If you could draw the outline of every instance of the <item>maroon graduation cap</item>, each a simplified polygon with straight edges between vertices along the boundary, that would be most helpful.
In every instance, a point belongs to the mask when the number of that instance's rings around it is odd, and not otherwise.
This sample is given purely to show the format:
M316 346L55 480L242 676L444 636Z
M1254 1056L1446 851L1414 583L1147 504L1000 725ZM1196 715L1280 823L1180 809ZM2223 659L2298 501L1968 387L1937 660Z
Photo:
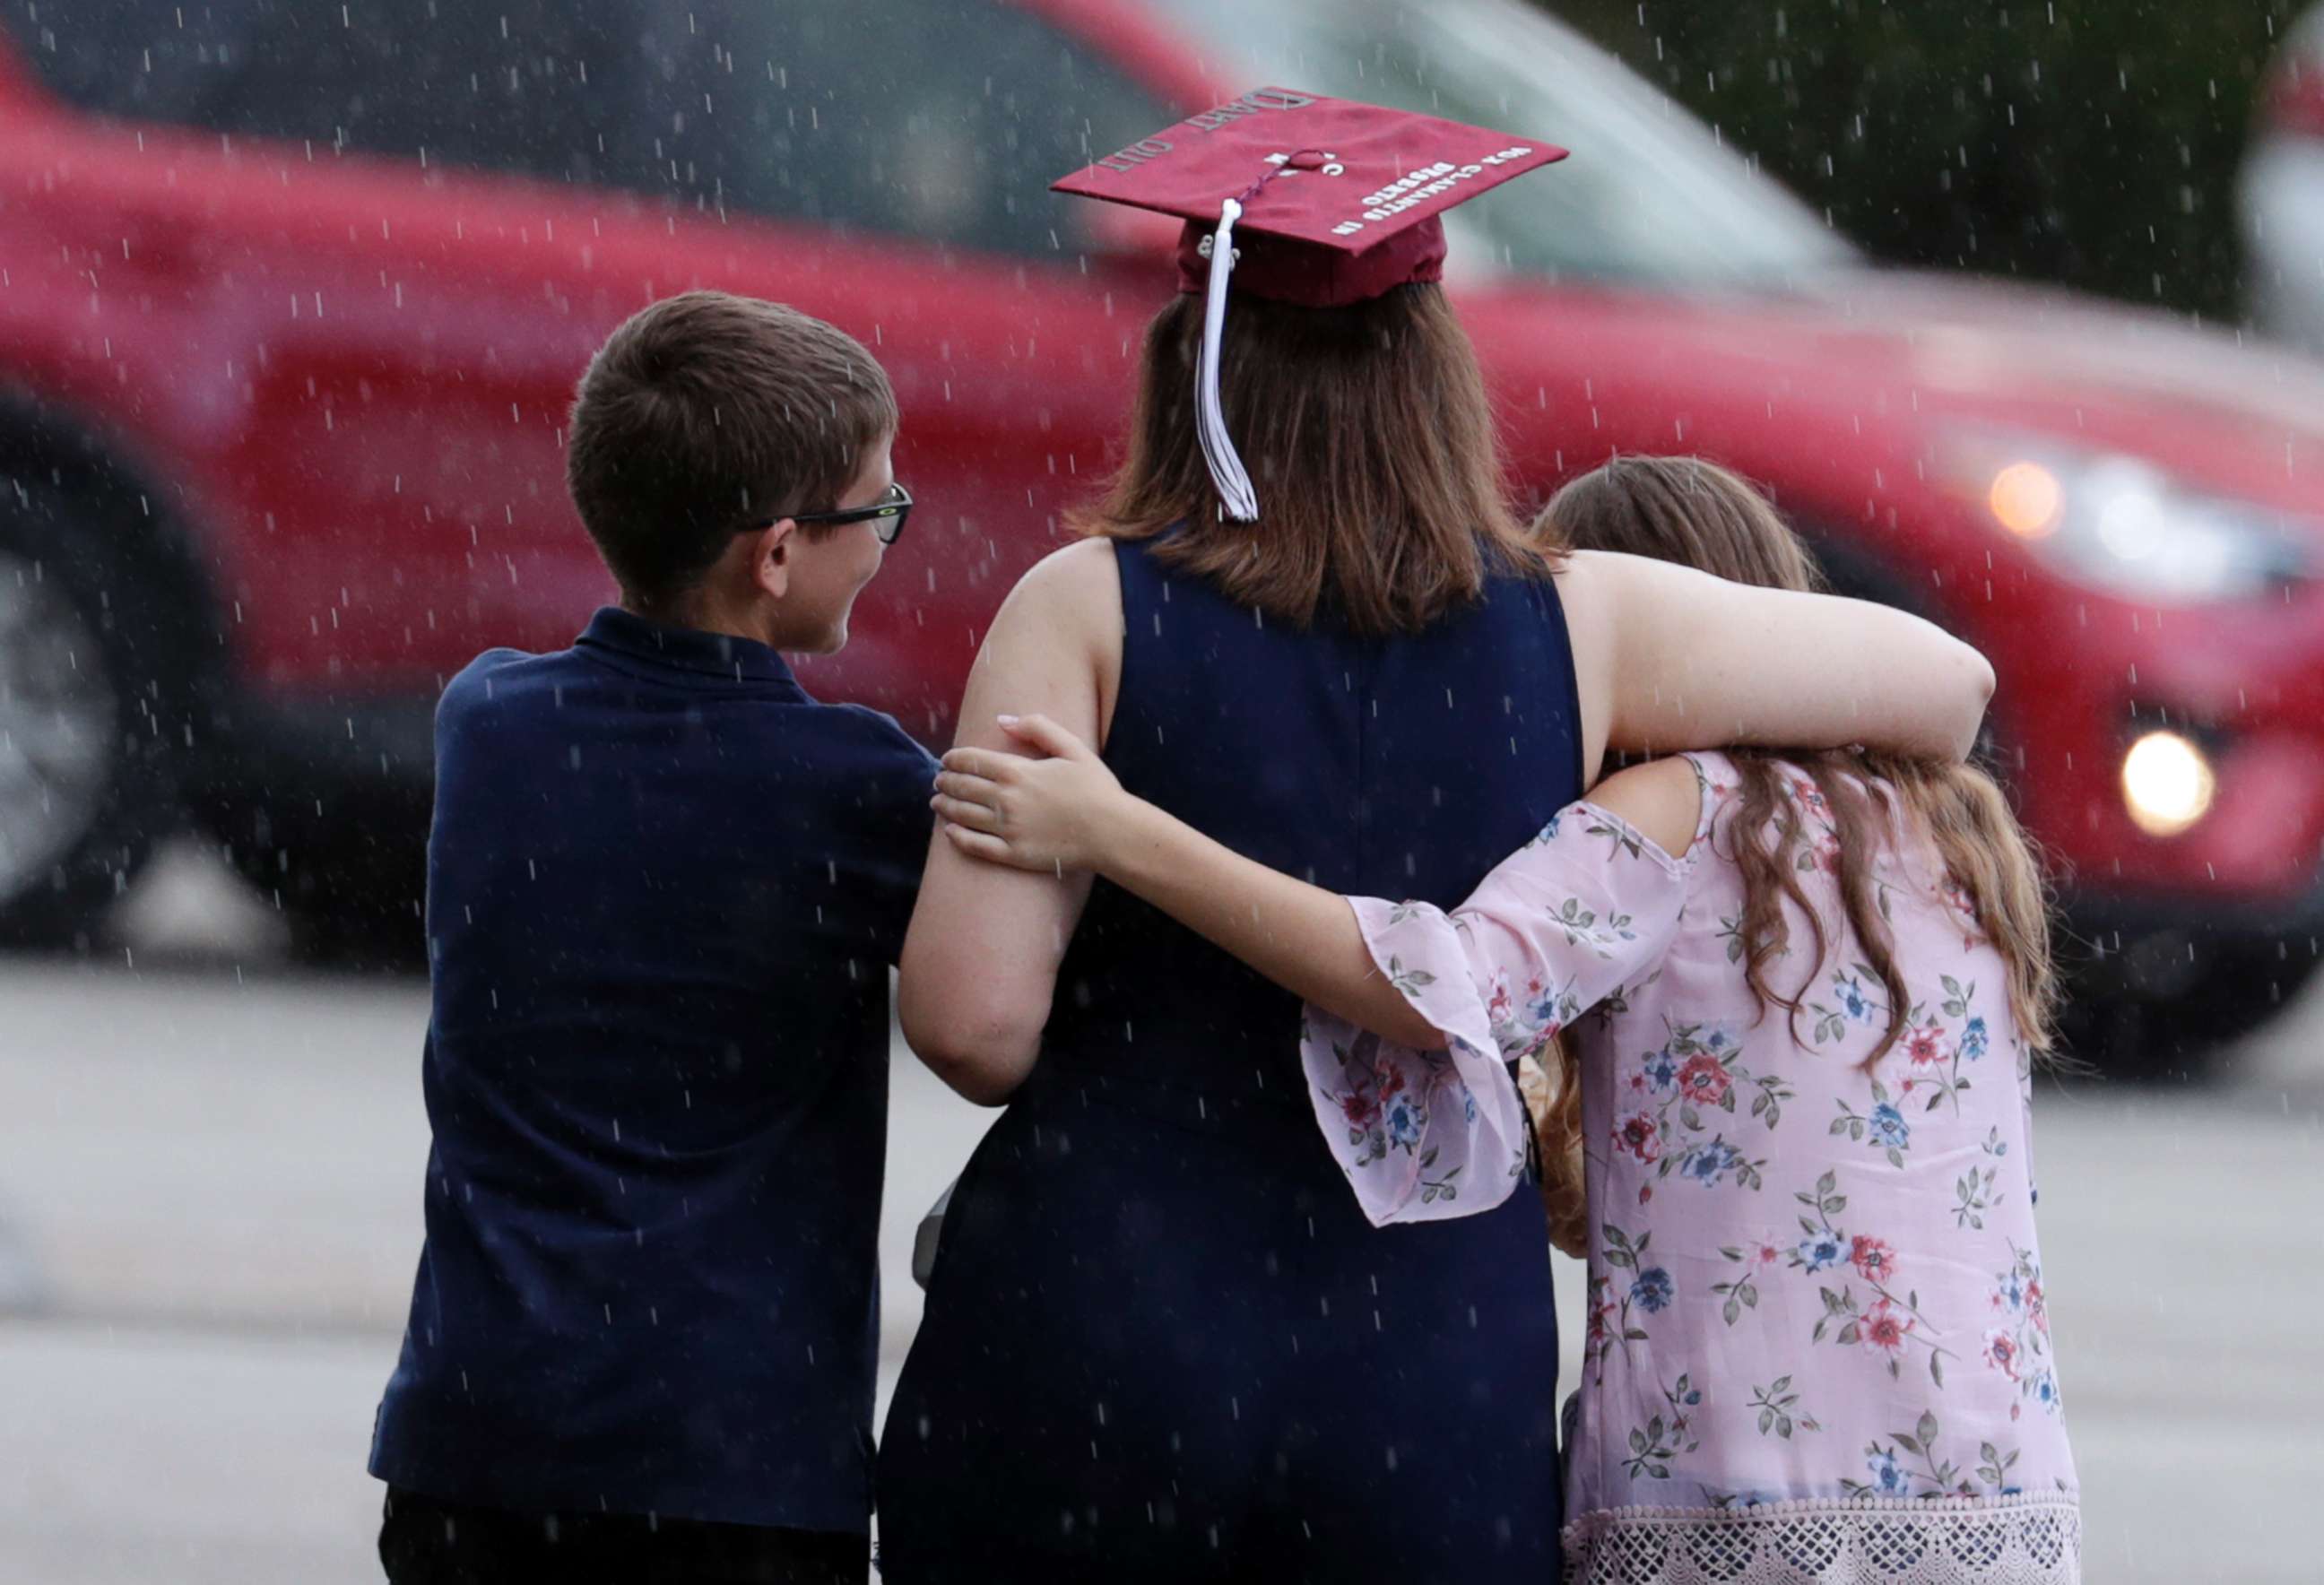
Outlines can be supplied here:
M1340 307L1376 298L1403 284L1440 280L1446 245L1440 214L1517 176L1566 157L1563 148L1435 117L1277 88L1262 88L1180 123L1055 182L1056 190L1176 216L1185 221L1178 250L1180 290L1205 293L1204 330L1197 371L1198 434L1226 515L1237 521L1256 521L1259 511L1250 480L1224 429L1217 369L1228 283L1250 295L1305 307Z

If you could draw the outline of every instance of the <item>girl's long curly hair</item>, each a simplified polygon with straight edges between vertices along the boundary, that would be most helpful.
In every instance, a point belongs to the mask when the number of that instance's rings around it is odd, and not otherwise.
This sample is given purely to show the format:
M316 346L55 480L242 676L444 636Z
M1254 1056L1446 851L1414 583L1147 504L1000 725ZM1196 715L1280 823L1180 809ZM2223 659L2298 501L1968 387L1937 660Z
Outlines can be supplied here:
M1796 1021L1803 995L1839 945L1799 881L1805 868L1830 865L1850 945L1885 990L1889 1023L1864 1065L1875 1064L1903 1037L1913 999L1895 956L1894 939L1871 871L1882 844L1901 824L1927 834L1959 908L2007 964L2011 1009L2020 1035L2038 1055L2052 1049L2058 991L2052 950L2049 898L2041 862L1995 779L1975 765L1933 763L1858 750L1728 751L1740 779L1741 806L1728 829L1747 902L1738 927L1746 980L1763 1009L1779 1007ZM1689 567L1738 583L1806 593L1828 588L1811 551L1755 486L1729 470L1697 457L1620 456L1563 486L1532 526L1536 541L1555 554L1587 548L1638 555ZM1580 1191L1580 1085L1572 1059L1561 1045L1532 1087L1554 1231L1587 1233ZM1787 991L1770 973L1790 947L1793 914L1804 917L1812 941L1806 974ZM1831 847L1821 858L1801 807L1811 791L1829 825ZM1811 784L1786 791L1787 767Z

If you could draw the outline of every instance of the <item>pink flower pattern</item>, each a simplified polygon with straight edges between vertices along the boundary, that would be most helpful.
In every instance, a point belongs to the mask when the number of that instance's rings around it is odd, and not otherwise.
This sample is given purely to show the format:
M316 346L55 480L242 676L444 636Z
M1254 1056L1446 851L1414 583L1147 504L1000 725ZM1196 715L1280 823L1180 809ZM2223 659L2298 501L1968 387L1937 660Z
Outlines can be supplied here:
M1708 1502L1938 1496L1981 1501L2074 1490L2027 1177L2031 1064L2008 1011L2006 966L1975 931L1969 900L1919 840L1895 834L1875 873L1909 996L1902 1037L1868 1072L1861 1064L1889 1026L1888 991L1849 946L1828 865L1837 850L1822 795L1802 775L1784 783L1812 839L1798 879L1840 946L1810 974L1797 1023L1759 1009L1742 981L1742 885L1720 826L1739 806L1727 761L1700 755L1704 815L1693 846L1674 858L1597 805L1566 809L1453 911L1351 899L1375 960L1454 1046L1432 1055L1375 1044L1309 1011L1305 1054L1320 1122L1368 1213L1382 1222L1478 1212L1520 1189L1521 1134L1495 1098L1515 1091L1503 1064L1563 1027L1582 1065L1588 1184L1597 1230L1589 1263L1581 1435L1569 1462L1569 1516ZM1389 1116L1403 1098L1417 1097L1420 1132L1400 1142ZM1451 1206L1428 1188L1455 1157L1468 1166Z

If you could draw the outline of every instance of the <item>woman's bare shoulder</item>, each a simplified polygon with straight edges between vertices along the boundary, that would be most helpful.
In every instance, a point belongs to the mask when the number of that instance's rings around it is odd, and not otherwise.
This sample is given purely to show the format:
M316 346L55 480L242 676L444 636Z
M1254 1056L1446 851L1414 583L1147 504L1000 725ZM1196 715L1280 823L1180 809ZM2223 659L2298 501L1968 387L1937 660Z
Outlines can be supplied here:
M1049 553L1026 571L1018 585L1018 590L1034 593L1045 602L1084 601L1102 595L1119 601L1120 576L1111 540L1094 537L1077 539Z
M1650 580L1657 576L1659 570L1674 565L1630 553L1600 549L1572 548L1559 552L1554 567L1554 576L1562 587L1613 591L1643 578Z
M1078 648L1083 640L1117 641L1121 623L1120 579L1111 541L1087 538L1049 553L1024 572L995 616L992 631L1005 642L1036 639Z
M1120 576L1111 541L1089 538L1056 549L1025 572L994 618L971 679L972 695L983 704L977 683L1005 680L1013 691L1004 692L1002 708L1065 711L1074 730L1093 732L1101 745L1109 730L1120 678L1123 626ZM1074 677L1094 685L1095 718L1087 721L1049 691Z

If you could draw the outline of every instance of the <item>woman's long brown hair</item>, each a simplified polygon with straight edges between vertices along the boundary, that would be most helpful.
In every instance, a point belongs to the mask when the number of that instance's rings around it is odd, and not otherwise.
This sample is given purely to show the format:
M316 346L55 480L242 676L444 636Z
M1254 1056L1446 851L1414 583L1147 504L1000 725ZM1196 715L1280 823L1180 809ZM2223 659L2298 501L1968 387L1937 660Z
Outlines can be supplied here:
M1973 765L1931 763L1858 750L1783 751L1729 750L1740 780L1742 804L1729 829L1747 900L1738 928L1747 981L1762 1007L1781 1006L1796 1024L1804 997L1838 946L1799 881L1819 861L1796 798L1784 796L1785 765L1805 777L1821 797L1837 840L1831 863L1849 936L1886 993L1888 1026L1864 1066L1874 1064L1904 1036L1913 998L1895 957L1894 938L1872 868L1885 837L1900 824L1924 831L1962 909L2007 964L2011 1010L2020 1036L2037 1055L2051 1050L2057 999L2047 891L2039 858L1994 778ZM1553 498L1532 530L1552 550L1611 550L1678 563L1734 582L1803 592L1822 592L1827 585L1811 552L1757 489L1729 470L1696 457L1621 456L1566 484ZM1561 1048L1548 1106L1536 1112L1549 1173L1575 1170L1580 1087L1571 1056ZM1805 975L1789 990L1775 985L1770 972L1790 945L1787 904L1806 917L1814 947ZM1555 1220L1558 1192L1545 1190Z
M1210 581L1231 598L1289 625L1305 626L1327 607L1359 635L1416 631L1479 595L1497 567L1540 574L1548 561L1518 526L1507 498L1494 419L1471 343L1437 285L1415 283L1351 306L1316 309L1236 295L1226 321L1221 365L1222 402L1230 433L1253 479L1263 517L1254 525L1222 519L1197 439L1194 375L1203 322L1202 298L1183 293L1154 317L1146 332L1126 459L1100 502L1068 520L1082 532L1124 539L1157 539L1157 558Z

